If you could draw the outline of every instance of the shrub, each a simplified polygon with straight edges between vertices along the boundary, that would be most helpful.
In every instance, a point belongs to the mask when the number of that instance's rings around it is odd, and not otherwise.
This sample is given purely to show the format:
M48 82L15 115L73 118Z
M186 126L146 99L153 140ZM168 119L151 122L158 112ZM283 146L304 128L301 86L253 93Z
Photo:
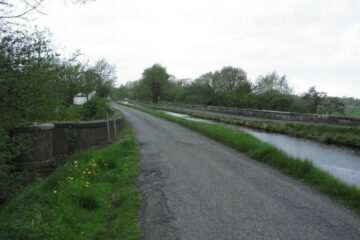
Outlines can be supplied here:
M95 97L90 100L83 105L82 112L83 115L86 120L103 119L106 117L106 112L111 112L111 109L109 108L107 100L103 98Z
M12 138L9 136L8 132L0 128L0 205L14 195L18 189L20 185L20 173L15 171L15 167L12 164L12 160L19 156L21 151L23 151L29 144L23 136L19 135Z
M70 105L72 106L62 106L57 109L57 113L54 116L54 120L61 121L80 120L82 120L83 116L82 111L82 106L74 105Z
M0 164L0 180L1 178L0 185L0 204L4 203L7 200L12 196L13 196L16 191L16 189L18 189L17 185L19 185L19 174L17 174L13 171L13 167L7 164Z

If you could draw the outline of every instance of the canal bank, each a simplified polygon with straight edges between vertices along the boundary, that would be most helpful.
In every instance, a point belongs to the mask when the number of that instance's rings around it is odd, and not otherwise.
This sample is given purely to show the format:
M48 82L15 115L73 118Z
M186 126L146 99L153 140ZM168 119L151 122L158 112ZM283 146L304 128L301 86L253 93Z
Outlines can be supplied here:
M334 176L340 180L355 186L360 189L360 151L346 147L329 145L309 140L289 136L281 134L271 133L259 131L252 129L230 124L224 124L236 130L248 133L260 140L265 142L271 144L291 156L295 158L312 161L311 162L315 165ZM182 114L168 111L161 111L169 115L192 121L210 123L216 123L213 121L194 117L186 114Z

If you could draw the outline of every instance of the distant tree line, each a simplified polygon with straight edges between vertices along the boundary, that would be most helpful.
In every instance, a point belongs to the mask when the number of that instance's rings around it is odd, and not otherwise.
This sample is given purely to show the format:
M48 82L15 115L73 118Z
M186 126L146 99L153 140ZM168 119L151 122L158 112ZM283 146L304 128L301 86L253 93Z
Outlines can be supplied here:
M238 67L226 66L217 71L205 73L194 80L186 79L177 79L166 71L166 68L156 63L152 67L145 69L140 80L129 82L117 88L115 93L118 98L126 98L143 101L166 101L183 103L198 104L260 109L285 111L314 113L337 114L344 114L344 110L345 106L341 99L334 97L328 97L326 93L317 91L315 87L311 87L307 92L299 96L294 94L292 89L289 85L285 75L279 75L275 71L264 76L260 75L253 84L248 78L246 71Z

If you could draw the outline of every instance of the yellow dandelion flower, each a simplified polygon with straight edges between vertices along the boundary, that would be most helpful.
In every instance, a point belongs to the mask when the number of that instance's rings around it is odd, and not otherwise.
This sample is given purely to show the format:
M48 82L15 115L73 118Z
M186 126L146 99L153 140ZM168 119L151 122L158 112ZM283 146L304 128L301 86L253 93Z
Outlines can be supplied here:
M70 176L69 177L68 175L67 180L72 181L74 180L74 178Z

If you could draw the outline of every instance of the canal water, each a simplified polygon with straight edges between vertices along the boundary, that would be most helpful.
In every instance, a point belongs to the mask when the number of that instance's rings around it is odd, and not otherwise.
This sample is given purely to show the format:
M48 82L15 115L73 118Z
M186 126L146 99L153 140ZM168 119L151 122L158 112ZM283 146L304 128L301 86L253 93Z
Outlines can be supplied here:
M197 122L210 123L214 123L213 121L204 119L196 118L186 114L182 114L173 112L165 111L160 111L163 112L169 115L182 118L193 121Z
M291 156L301 159L305 159L309 160L325 171L330 173L334 176L343 181L356 186L360 189L360 151L345 147L325 144L313 141L289 136L285 135L258 131L251 129L233 125L228 125L237 130L243 131L248 133L263 141L273 145L285 152ZM214 123L213 121L196 118L185 114L163 111L164 112L170 115L194 121L209 123Z

